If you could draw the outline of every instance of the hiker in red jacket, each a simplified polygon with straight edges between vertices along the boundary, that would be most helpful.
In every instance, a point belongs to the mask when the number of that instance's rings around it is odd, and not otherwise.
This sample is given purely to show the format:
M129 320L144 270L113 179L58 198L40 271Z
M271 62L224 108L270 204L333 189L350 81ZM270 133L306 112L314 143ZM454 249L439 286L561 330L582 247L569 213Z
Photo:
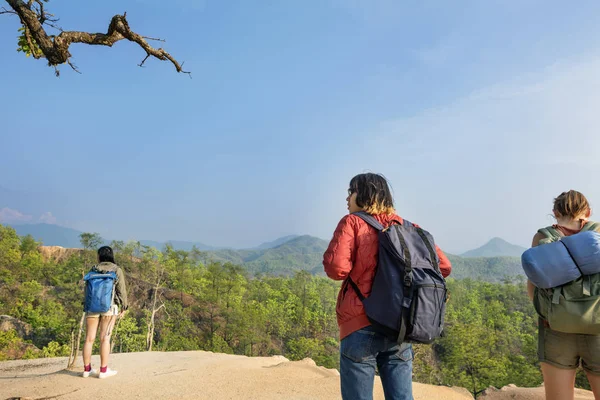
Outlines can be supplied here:
M323 264L326 274L333 280L344 280L338 295L336 310L338 324L340 329L340 371L342 399L347 400L372 399L374 379L376 367L380 374L386 399L403 400L412 400L412 361L414 354L410 343L399 344L374 330L355 291L349 288L348 279L350 275L366 298L370 295L378 259L378 232L359 217L351 213L364 211L371 215L383 226L388 226L393 219L403 224L403 219L396 214L393 205L393 199L386 179L381 175L370 173L356 175L350 182L346 200L349 213L340 220L324 256ZM445 278L451 271L451 264L443 252L436 246L440 270Z

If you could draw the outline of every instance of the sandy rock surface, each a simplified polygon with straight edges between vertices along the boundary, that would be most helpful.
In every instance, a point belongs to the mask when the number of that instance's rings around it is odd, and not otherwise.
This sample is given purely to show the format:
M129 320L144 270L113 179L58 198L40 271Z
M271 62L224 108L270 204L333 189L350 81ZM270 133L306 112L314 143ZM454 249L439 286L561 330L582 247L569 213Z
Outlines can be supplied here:
M195 351L191 352L159 352L118 354L112 355L110 367L119 371L116 376L103 380L92 377L84 379L79 371L65 371L66 358L59 358L0 362L0 400L11 398L29 398L33 399L54 398L61 400L91 398L96 400L107 399L273 399L306 400L310 399L337 400L341 399L339 388L339 371L316 366L310 358L292 363L282 356L266 357L250 357ZM465 389L433 386L415 383L414 387L415 399L463 400L472 398ZM376 378L374 399L384 400L380 381ZM99 366L99 359L94 355L93 366Z
M311 399L340 400L339 371L316 366L312 359L291 362L282 356L264 357L249 357L198 351L186 352L162 352L115 354L111 356L110 367L119 371L116 376L102 380L94 376L85 379L81 377L81 359L77 371L63 370L67 362L66 358L41 359L0 362L0 400L13 399L57 399L62 400L92 398L96 400L109 399L198 399L221 400L228 399L307 400ZM461 400L474 399L467 389L414 383L414 400ZM501 389L488 388L480 399L501 400L505 399L544 400L544 388L520 388L510 385ZM577 389L575 400L594 400L592 392ZM374 400L384 400L383 391L378 376L375 381ZM99 365L99 356L93 356L93 368Z
M530 388L520 388L513 385L509 385L499 389L489 388L477 399L494 400L512 399L527 400L544 400L545 398L544 387ZM575 389L575 400L595 400L592 392L580 389Z

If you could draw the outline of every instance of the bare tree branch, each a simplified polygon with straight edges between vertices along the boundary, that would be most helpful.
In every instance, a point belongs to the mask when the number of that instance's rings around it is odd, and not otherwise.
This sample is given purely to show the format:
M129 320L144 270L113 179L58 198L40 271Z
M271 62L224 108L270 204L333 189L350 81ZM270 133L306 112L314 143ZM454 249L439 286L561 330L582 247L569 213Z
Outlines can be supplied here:
M0 10L0 15L4 14L8 14L17 15L17 13L16 12L12 10L8 10L4 7L3 6Z
M72 43L81 43L91 45L99 45L112 47L115 43L124 39L138 44L147 54L141 65L151 56L162 61L170 61L178 72L190 74L190 71L184 71L181 64L162 48L157 49L150 46L146 40L162 40L142 36L131 30L126 19L126 14L113 16L108 27L107 33L91 33L79 31L63 31L56 36L49 36L43 26L47 21L54 22L58 20L49 18L50 14L45 11L42 0L30 0L26 3L22 0L6 0L9 5L19 16L24 27L28 43L32 49L30 41L35 41L44 56L48 61L49 65L55 66L67 63L73 67L70 62L71 54L68 49Z
M67 60L68 65L76 72L80 74L81 74L81 73L75 65L69 60Z
M158 38L154 38L145 36L142 36L143 39L156 41L165 42L166 42L166 40Z
M35 0L39 7L37 11L39 17L38 18L41 24L45 24L44 23L46 19L46 14L44 10L44 5L42 0ZM30 9L31 7L31 0L30 2Z
M150 54L147 54L145 58L142 60L140 64L138 64L139 67L143 67L145 62L150 56Z

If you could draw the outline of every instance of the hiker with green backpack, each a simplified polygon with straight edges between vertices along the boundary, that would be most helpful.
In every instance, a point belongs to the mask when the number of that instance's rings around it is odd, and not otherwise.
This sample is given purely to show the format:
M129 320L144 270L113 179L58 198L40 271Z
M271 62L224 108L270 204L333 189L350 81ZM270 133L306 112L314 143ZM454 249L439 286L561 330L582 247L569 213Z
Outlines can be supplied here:
M527 250L522 257L523 265L528 277L528 293L539 316L538 355L544 380L546 400L573 400L576 371L580 364L584 369L596 399L600 400L600 268L600 236L595 232L600 232L600 224L590 221L591 208L585 196L579 192L571 190L561 193L554 201L553 213L556 219L556 224L539 230L533 238L532 249ZM562 274L563 281L555 280ZM561 285L553 286L558 281ZM542 253L546 253L545 260Z

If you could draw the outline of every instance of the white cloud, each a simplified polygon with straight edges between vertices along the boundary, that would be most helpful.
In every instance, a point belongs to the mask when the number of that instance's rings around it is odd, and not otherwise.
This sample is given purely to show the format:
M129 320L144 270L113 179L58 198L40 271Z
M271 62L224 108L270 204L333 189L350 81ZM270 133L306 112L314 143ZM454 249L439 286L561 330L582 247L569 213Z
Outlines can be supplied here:
M56 224L57 220L57 218L53 216L51 212L46 212L42 214L39 219L39 222L43 223L52 224Z
M21 213L20 211L5 207L0 210L0 223L17 223L28 222L32 220L32 216Z

